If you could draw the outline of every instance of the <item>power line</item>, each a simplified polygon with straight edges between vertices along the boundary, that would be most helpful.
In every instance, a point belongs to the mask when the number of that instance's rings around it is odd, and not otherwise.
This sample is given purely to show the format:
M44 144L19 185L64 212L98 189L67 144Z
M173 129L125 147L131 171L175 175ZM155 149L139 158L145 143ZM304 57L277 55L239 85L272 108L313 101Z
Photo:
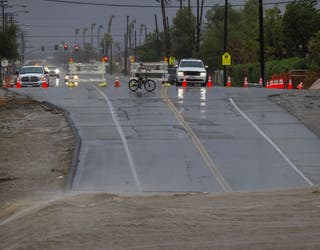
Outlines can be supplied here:
M72 35L25 35L26 38L71 38L69 39L74 38L74 35L70 36ZM123 34L113 34L111 33L112 36L117 37L123 37ZM98 37L97 35L93 35L94 38Z
M103 3L83 2L71 0L42 0L48 2L63 3L72 4L83 5L100 6L115 7L134 8L160 8L160 5L147 5L127 4L121 4ZM292 3L297 1L295 0L291 0L287 1L282 1L276 2L264 3L262 4L266 6L269 5L276 5L287 4ZM242 7L246 5L242 4L230 4L231 6L236 7ZM167 7L169 8L180 8L180 6L172 5ZM205 5L204 8L209 8L214 7L214 5ZM197 8L194 5L190 7L193 8Z

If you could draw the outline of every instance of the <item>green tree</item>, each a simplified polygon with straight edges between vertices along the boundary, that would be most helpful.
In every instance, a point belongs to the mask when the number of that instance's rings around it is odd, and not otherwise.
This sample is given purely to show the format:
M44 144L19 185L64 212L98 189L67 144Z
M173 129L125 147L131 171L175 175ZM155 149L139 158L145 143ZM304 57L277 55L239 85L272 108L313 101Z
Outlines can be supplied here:
M173 20L173 25L171 33L172 43L172 49L173 55L178 58L189 57L193 57L193 52L195 48L195 42L196 22L196 18L188 7L183 7L181 10L177 11L176 17Z
M149 33L145 41L144 45L137 47L137 56L136 61L141 61L148 62L155 61L159 61L158 49L158 45L157 36L156 32L152 32L154 33ZM164 46L164 34L161 32L159 35L161 46ZM162 55L162 57L166 55L164 50Z
M259 59L259 16L258 1L254 0L248 0L245 4L243 11L241 14L239 12L236 18L242 22L240 25L235 18L233 22L234 27L232 32L237 32L237 35L234 40L241 46L241 60L238 60L239 63L244 63L257 62ZM240 39L241 42L237 41ZM241 16L242 13L242 19L241 20Z
M17 59L19 55L18 50L18 46L16 41L18 29L17 26L13 25L11 25L6 27L6 31L4 32L0 32L0 58L5 58L10 60Z
M203 37L203 42L200 51L201 56L209 66L210 68L214 69L221 68L221 57L224 51L224 6L216 5L206 13L207 24L204 28ZM233 63L241 63L244 61L243 50L244 33L243 24L244 26L242 10L237 10L229 6L228 9L228 35L227 50L232 56Z
M316 32L320 30L320 13L316 10L315 6L316 2L307 0L302 0L290 3L286 6L286 10L283 17L283 39L285 46L286 57L299 56L305 57L308 52L308 43L311 38Z
M279 6L276 6L265 11L264 26L265 50L266 58L271 59L281 59L283 54L283 48L282 23L282 19L281 10L277 7Z
M309 42L308 44L308 48L310 52L309 62L309 66L312 70L319 71L320 71L320 29L315 35Z
M224 52L223 48L224 48L223 44L224 20L224 6L216 5L206 12L206 16L207 22L204 27L203 36L203 41L202 45L200 49L200 56L206 63L210 69L216 69L221 68L221 56Z

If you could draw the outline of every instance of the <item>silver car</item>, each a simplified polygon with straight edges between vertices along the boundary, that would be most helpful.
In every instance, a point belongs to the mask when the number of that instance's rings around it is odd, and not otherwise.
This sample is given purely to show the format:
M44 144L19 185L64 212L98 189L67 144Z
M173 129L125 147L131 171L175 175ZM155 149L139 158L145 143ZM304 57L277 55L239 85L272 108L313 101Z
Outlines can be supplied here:
M29 86L38 86L36 87L42 86L42 85L45 81L49 87L49 77L48 73L43 66L23 66L17 73L17 78L16 82L18 82L19 81L22 87Z
M177 68L176 73L176 83L177 85L181 85L184 80L186 80L188 84L199 84L203 86L205 86L207 81L207 69L206 71L207 66L205 66L202 60L198 59L181 59Z

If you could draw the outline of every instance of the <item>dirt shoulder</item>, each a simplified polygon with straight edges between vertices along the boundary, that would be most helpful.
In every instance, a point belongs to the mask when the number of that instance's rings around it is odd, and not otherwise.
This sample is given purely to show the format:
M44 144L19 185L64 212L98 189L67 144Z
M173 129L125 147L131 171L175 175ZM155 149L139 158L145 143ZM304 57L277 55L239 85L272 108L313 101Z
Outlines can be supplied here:
M219 194L188 194L125 196L106 194L64 194L67 172L71 165L75 138L64 115L58 110L29 99L0 89L0 249L218 249L320 249L320 187L262 192ZM273 100L294 114L319 136L320 118L319 112L320 102L319 92L310 93L302 91L286 95L273 97Z
M73 132L70 127L65 116L61 111L23 96L1 89L0 90L0 165L0 208L11 204L25 197L38 199L42 196L64 192L66 184L66 179L71 163L74 145L75 142Z
M320 138L320 90L314 90L310 91L294 91L285 94L273 96L271 99L283 108L296 117L310 130Z

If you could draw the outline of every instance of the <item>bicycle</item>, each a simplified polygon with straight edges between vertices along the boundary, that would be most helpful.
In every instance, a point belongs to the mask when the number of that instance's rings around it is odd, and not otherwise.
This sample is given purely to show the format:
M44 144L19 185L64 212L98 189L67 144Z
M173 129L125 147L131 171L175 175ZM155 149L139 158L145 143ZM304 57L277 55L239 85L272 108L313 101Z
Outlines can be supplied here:
M142 76L142 72L139 76L138 79L131 79L128 84L130 90L134 92L137 91L138 88L142 89L142 85L143 85L145 90L149 92L151 92L156 88L156 84L152 79L148 79L147 72L146 70L145 77L144 79Z

